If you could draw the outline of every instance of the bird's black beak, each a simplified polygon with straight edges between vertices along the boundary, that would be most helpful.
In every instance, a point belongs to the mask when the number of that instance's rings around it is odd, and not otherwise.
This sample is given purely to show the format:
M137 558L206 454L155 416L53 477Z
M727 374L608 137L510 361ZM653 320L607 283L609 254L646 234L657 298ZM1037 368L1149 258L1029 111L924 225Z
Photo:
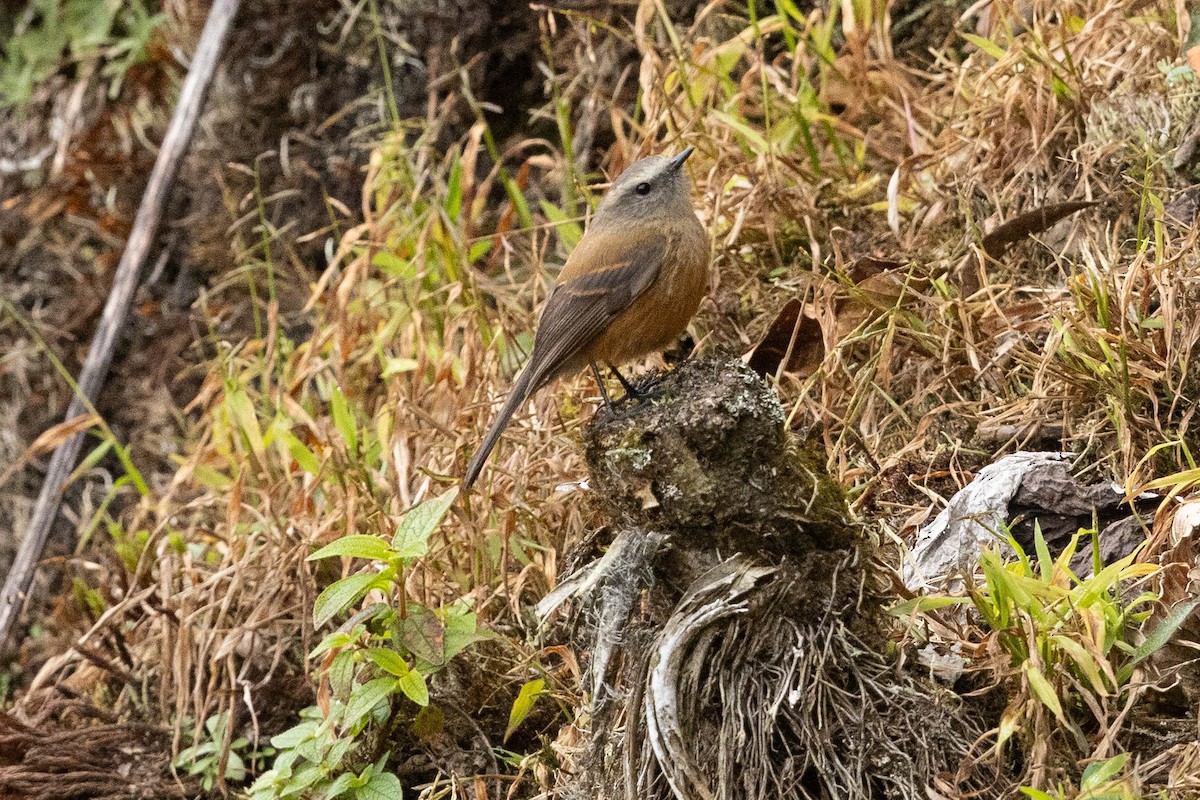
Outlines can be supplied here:
M669 167L673 170L678 170L694 151L695 148L690 146L669 161Z

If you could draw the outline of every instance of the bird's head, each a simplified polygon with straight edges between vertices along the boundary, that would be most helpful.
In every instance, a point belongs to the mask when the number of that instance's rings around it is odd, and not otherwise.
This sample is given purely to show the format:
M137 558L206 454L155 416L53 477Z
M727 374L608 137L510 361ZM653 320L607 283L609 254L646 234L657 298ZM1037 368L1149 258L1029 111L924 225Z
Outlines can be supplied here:
M659 155L647 157L632 164L614 181L598 208L592 222L593 227L611 228L646 222L662 222L694 215L690 194L690 183L682 167L695 148L689 147L676 156L668 157Z

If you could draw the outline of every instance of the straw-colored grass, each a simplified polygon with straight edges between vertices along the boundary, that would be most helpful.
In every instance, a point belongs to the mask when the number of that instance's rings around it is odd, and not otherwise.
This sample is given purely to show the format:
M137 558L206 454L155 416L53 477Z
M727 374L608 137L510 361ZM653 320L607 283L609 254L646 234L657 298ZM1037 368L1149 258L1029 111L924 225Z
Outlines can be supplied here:
M961 20L947 47L918 61L894 55L882 3L848 2L811 10L780 1L773 12L713 1L685 20L669 15L673 4L643 0L635 8L598 12L540 10L548 98L529 125L544 135L494 142L482 104L454 74L433 77L426 119L406 121L379 142L364 180L360 223L331 242L331 263L310 290L311 337L285 335L264 267L239 277L259 281L260 336L220 345L190 411L196 420L172 480L121 521L120 531L146 534L137 564L125 575L107 574L104 612L76 646L50 661L23 691L19 712L32 716L56 686L68 685L121 715L170 725L177 750L202 735L203 721L226 711L257 746L287 726L322 687L329 661L305 658L326 632L312 630L312 603L323 586L359 568L358 561L331 568L304 561L316 547L352 533L391 537L404 511L453 487L524 352L555 270L574 241L601 179L646 153L697 147L689 164L698 212L714 242L711 291L690 329L701 351L749 352L787 300L798 299L821 330L813 358L775 375L792 427L817 439L864 521L905 535L996 453L1023 447L1061 447L1078 454L1078 469L1132 485L1191 466L1200 317L1194 214L1176 224L1163 216L1194 171L1170 163L1200 108L1197 78L1177 65L1181 42L1170 1L993 2L987 26ZM489 633L486 690L447 670L431 678L435 696L462 706L489 737L503 723L522 685L540 676L551 696L521 728L501 786L515 798L553 792L552 752L569 765L587 731L576 654L541 644L529 608L557 582L561 558L603 525L578 483L584 476L574 432L596 403L594 387L580 377L542 392L517 416L474 493L434 534L429 552L402 578L404 600L435 609L463 599ZM1020 213L1074 198L1101 201L993 257L983 252L983 235ZM413 797L473 796L469 773L448 774L444 785L413 784ZM858 267L868 257L901 265L882 280L862 281ZM92 651L104 652L120 672L97 670ZM370 754L392 730L363 733Z

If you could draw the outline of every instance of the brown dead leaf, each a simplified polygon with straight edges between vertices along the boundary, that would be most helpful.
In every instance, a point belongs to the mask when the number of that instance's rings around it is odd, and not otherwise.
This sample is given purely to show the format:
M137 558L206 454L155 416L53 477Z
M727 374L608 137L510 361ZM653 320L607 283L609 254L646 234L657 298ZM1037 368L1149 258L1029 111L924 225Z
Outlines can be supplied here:
M57 424L46 430L10 465L0 475L0 487L3 487L12 476L33 458L41 454L55 449L74 435L85 431L98 423L101 419L95 414L87 413Z
M991 259L999 259L1010 245L1036 234L1043 232L1064 218L1078 211L1097 205L1096 201L1068 201L1049 204L1039 208L1024 212L1003 223L984 237L982 243L983 250Z
M779 373L780 365L784 365L783 371L805 375L811 374L822 361L825 353L822 328L809 304L802 304L800 300L792 299L787 302L776 317L761 340L750 353L746 363L761 376L773 375Z
M911 276L902 262L865 256L855 261L847 272L856 285L849 291L832 283L813 300L803 303L797 299L790 300L780 311L760 341L747 357L747 363L761 375L776 374L784 363L783 371L804 376L812 374L824 358L826 350L826 327L831 341L843 340L865 322L896 307L907 293L929 288L928 280Z
M35 455L55 449L76 434L85 431L98 423L101 419L96 414L86 413L60 423L51 427L38 436L30 446L28 453L30 456Z
M330 684L329 669L341 648L332 648L323 655L319 673L320 677L316 697L316 704L321 710L324 716L328 716L331 708L332 688Z
M634 495L641 500L641 506L642 510L647 510L659 507L661 505L654 493L651 485L647 482Z
M848 275L854 283L861 284L871 278L887 272L901 269L906 265L902 262L888 259L877 258L872 256L865 256L857 259L849 268Z
M979 10L975 30L977 35L991 39L997 32L1007 29L1009 35L1014 35L1026 30L1033 21L1036 8L1033 0L1014 0L1002 5L991 0L987 2L978 3L973 7Z
M834 339L841 341L865 322L897 307L904 297L915 291L926 291L929 287L929 279L911 275L903 262L865 257L857 260L848 272L856 285L847 295L839 297L834 308L836 324Z

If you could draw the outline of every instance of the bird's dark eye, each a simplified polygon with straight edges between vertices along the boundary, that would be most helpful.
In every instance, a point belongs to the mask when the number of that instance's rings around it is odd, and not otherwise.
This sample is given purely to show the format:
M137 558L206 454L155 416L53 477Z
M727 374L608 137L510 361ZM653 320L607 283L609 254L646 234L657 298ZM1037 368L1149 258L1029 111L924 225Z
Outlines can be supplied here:
M644 196L649 194L652 188L650 183L646 182L638 184L635 188L635 192L639 195Z

